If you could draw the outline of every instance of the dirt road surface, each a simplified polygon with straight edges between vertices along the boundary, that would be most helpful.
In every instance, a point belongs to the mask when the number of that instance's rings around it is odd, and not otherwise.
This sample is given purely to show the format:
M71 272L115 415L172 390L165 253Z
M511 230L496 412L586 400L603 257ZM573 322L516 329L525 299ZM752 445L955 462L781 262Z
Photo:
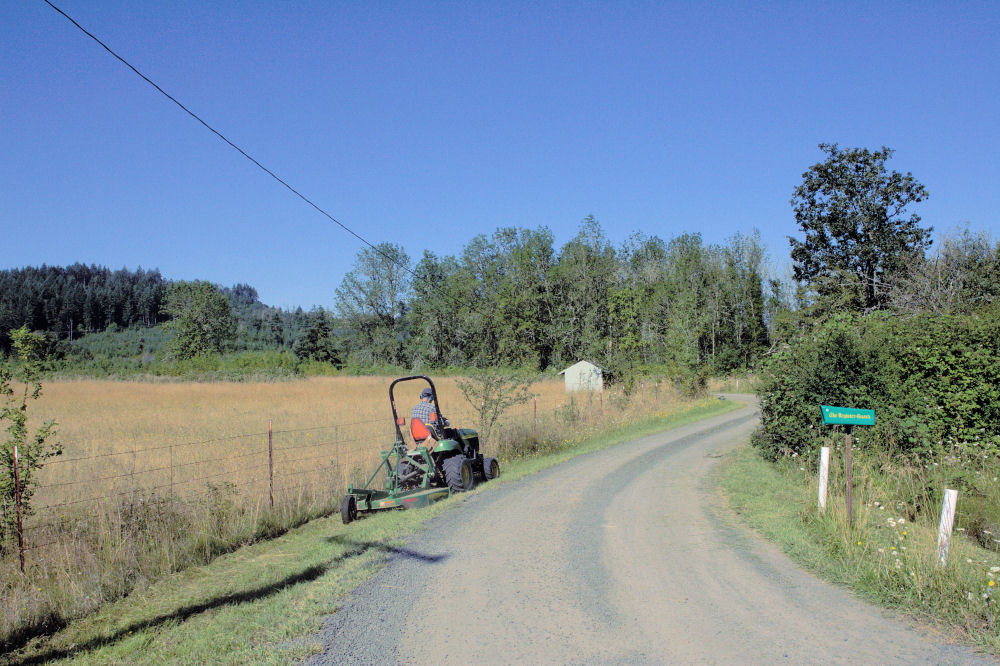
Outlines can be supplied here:
M310 664L505 664L784 663L795 664L992 663L962 646L953 645L890 613L871 606L797 568L789 559L742 527L725 508L710 478L718 454L744 443L759 420L754 406L741 410L577 458L527 478L468 497L463 504L429 522L428 528L394 553L388 567L357 590L327 622L321 634L327 651L311 659Z

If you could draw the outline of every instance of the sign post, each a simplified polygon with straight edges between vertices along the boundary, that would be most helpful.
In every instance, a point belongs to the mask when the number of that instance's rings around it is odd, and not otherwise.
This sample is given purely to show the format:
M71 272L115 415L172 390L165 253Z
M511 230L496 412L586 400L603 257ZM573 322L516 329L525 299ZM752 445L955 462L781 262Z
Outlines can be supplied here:
M820 405L824 424L831 425L845 425L845 465L846 487L846 505L850 527L853 528L853 489L852 466L852 449L853 429L854 425L869 426L875 425L875 410Z

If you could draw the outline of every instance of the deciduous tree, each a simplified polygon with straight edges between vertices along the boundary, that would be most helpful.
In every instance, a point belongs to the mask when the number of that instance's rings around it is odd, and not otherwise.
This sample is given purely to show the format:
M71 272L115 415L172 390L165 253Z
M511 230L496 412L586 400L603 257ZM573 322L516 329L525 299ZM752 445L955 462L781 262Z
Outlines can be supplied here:
M215 285L205 281L174 282L168 287L164 300L163 310L173 318L166 325L175 332L169 346L171 353L180 360L212 353L221 353L236 337L236 325L229 300Z
M885 165L895 152L885 146L875 152L862 148L842 150L835 144L819 144L828 157L807 170L791 201L797 222L804 234L803 241L789 237L795 278L814 286L821 298L835 292L838 272L853 273L861 284L864 310L881 309L889 302L887 279L902 270L908 258L921 253L930 245L930 228L921 228L919 215L906 213L908 207L928 197L928 191L909 173L889 172Z

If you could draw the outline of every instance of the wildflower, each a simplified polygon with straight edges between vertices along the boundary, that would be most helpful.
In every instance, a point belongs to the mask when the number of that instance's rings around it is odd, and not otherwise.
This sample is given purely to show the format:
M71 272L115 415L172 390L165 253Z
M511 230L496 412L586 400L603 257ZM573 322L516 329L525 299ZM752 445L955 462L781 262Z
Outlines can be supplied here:
M968 592L967 597L967 598L970 602L973 598L973 596L972 592Z
M906 522L904 518L903 517L899 517L896 521L900 524L904 524Z
M884 548L879 548L878 551L880 553L884 553Z
M995 586L995 582L992 580L990 580L988 584L991 587Z
M907 531L904 530L902 533L903 536L906 536L907 535Z
M1000 572L1000 566L992 566L991 568L990 566L990 571L994 573L999 572Z
M862 543L863 542L859 541L858 540L857 545L861 546L859 545L862 545Z

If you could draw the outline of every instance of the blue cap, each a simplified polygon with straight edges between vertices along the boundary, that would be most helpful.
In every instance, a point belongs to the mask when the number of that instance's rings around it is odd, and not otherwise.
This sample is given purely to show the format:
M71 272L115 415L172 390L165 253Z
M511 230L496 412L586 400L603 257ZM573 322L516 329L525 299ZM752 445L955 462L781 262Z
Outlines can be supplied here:
M433 394L432 390L429 388L424 388L420 394L420 398L431 397Z

